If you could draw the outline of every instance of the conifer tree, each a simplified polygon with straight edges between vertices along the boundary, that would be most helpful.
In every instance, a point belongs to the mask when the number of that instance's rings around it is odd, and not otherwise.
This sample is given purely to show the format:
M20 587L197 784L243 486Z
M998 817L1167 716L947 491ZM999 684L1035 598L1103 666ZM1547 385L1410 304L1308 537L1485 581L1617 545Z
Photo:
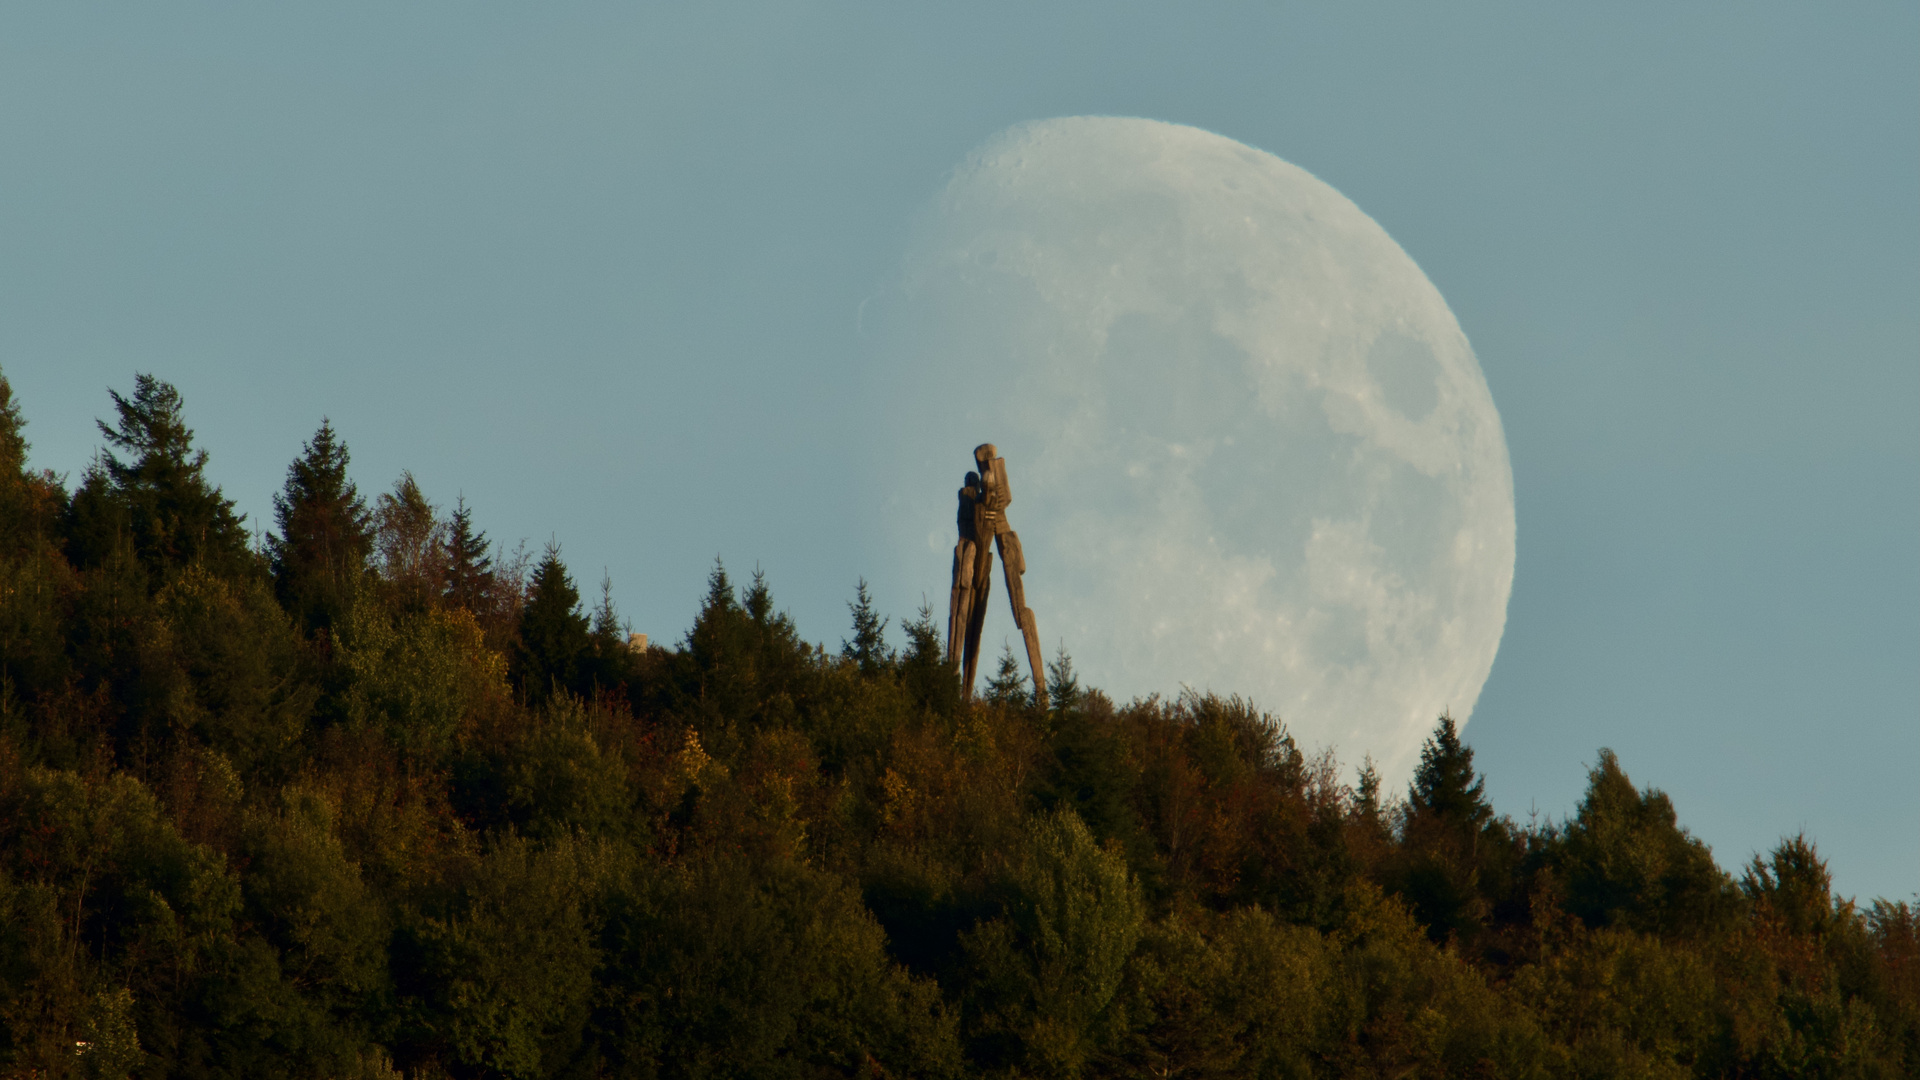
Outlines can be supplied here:
M1473 934L1490 912L1490 896L1503 885L1499 874L1486 874L1492 862L1503 862L1508 854L1484 791L1484 781L1473 770L1473 751L1460 741L1457 725L1450 714L1443 714L1422 750L1421 759L1411 783L1404 813L1401 861L1393 877L1394 890L1405 897L1435 942Z
M934 619L931 605L924 600L913 619L902 626L908 645L899 658L903 683L917 706L939 715L951 715L959 703L959 681L952 667L947 661L939 628Z
M495 584L486 535L474 527L470 510L460 496L446 525L444 597L448 603L482 615L489 611L495 599Z
M23 436L24 421L7 380L0 372L0 555L23 554L46 541L65 499L60 487L50 474L34 475L26 467L29 444Z
M1803 833L1782 840L1766 859L1756 855L1751 860L1740 883L1741 890L1749 900L1781 920L1789 932L1800 935L1822 935L1830 932L1843 917L1846 906L1835 904L1831 891L1831 875L1826 862Z
M1357 775L1354 807L1357 814L1368 820L1378 820L1382 812L1380 793L1382 785L1381 777L1371 755L1366 754Z
M131 398L109 390L118 415L115 425L97 422L109 445L90 468L84 486L88 491L87 507L76 507L78 546L85 562L103 561L115 543L126 542L155 586L179 569L197 563L216 573L238 573L254 566L241 516L234 512L233 505L204 475L207 453L192 446L193 433L184 423L182 398L174 387L147 374L139 374Z
M1029 699L1026 676L1021 671L1019 662L1009 644L1003 641L1003 653L998 662L996 671L988 683L987 700L996 704L1010 705L1025 704Z
M1054 659L1048 665L1047 688L1050 709L1057 713L1069 711L1077 706L1083 693L1070 656L1062 641Z
M279 535L267 538L276 594L289 613L312 629L328 629L351 606L353 593L366 569L373 542L371 515L346 471L351 455L326 418L289 469L284 491L273 498Z
M1443 714L1432 736L1423 745L1420 762L1409 790L1409 812L1412 816L1443 824L1448 830L1460 835L1470 835L1491 820L1493 812L1485 797L1484 780L1476 775L1473 768L1473 750L1460 742L1456 723L1450 714Z
M531 703L544 701L557 690L580 691L584 664L592 646L589 619L580 612L580 595L560 556L559 546L550 543L534 574L530 594L522 613L514 669L523 692Z
M843 639L842 657L855 663L862 675L870 677L882 671L893 658L885 645L884 632L889 620L878 615L874 608L868 585L862 576L857 583L856 601L847 604L852 616L854 637L850 640Z
M1680 827L1670 798L1656 789L1637 791L1612 750L1601 749L1597 765L1589 771L1589 788L1552 854L1567 887L1566 910L1592 926L1622 925L1644 932L1686 935L1709 930L1727 915L1732 897L1731 883L1715 863L1707 846Z

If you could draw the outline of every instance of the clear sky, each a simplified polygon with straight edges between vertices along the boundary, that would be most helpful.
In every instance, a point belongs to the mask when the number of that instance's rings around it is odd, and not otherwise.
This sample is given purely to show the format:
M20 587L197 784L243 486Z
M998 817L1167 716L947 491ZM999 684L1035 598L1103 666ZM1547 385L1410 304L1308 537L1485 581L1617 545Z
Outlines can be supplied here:
M495 538L555 540L588 590L605 569L634 627L673 640L687 627L716 554L742 573L760 565L807 637L838 644L854 580L879 560L848 460L887 453L862 402L857 308L896 268L912 217L969 149L1012 122L1079 113L1134 115L1194 124L1275 153L1331 183L1384 226L1441 289L1473 342L1506 427L1517 489L1518 562L1505 642L1467 733L1501 811L1566 815L1600 746L1612 746L1635 781L1661 787L1729 869L1802 827L1823 847L1844 892L1905 897L1920 889L1920 5L1045 5L460 5L9 5L0 15L0 361L29 417L34 464L77 476L99 442L91 421L143 370L179 385L217 480L256 521L323 413L348 439L363 489L381 490L405 467L441 502L463 493ZM928 593L945 589L945 560L928 567ZM919 596L880 597L903 615Z

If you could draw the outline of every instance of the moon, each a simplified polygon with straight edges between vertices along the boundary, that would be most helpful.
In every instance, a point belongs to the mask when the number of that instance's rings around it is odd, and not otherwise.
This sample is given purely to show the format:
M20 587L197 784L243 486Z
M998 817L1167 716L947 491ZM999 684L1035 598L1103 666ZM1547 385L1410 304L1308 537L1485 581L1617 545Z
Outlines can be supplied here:
M1137 118L1073 117L1018 124L987 140L958 167L915 226L897 277L861 311L888 445L877 464L882 524L896 554L883 581L897 597L927 596L944 626L957 490L976 444L993 441L1008 460L1014 500L1007 513L1026 550L1026 590L1049 655L1064 646L1084 680L1119 699L1191 689L1241 695L1282 718L1303 749L1330 748L1348 764L1370 754L1389 781L1404 780L1439 714L1469 719L1502 638L1516 552L1512 478L1501 422L1471 346L1437 288L1379 225L1327 183L1269 153L1194 127ZM997 582L985 641L1020 640Z

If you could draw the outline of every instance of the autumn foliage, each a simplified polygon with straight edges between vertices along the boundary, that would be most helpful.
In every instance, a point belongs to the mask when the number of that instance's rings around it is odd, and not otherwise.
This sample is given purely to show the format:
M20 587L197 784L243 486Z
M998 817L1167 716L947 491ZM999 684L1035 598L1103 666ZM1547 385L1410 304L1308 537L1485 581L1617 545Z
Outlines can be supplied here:
M101 427L108 446L77 483L29 471L20 413L0 379L0 1075L57 1077L1106 1077L1894 1077L1920 1075L1920 930L1911 904L1838 898L1813 843L1796 836L1729 875L1679 823L1665 794L1635 786L1611 751L1598 753L1585 798L1565 821L1521 824L1493 809L1454 720L1441 716L1405 793L1298 744L1252 702L1206 695L1115 703L1057 658L1042 702L1009 665L970 703L962 700L930 611L893 624L856 589L849 639L835 650L806 642L758 575L742 587L716 565L698 618L677 645L633 651L607 594L589 611L557 548L532 558L488 543L463 501L447 513L406 476L369 503L350 478L346 443L324 422L290 469L263 547L207 478L174 388L144 375Z

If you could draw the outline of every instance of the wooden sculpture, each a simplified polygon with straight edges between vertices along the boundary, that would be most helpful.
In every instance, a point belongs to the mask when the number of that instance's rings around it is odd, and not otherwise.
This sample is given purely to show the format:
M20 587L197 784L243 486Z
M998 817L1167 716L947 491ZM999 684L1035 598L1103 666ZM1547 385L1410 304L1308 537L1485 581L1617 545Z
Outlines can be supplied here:
M981 638L990 590L993 555L989 542L999 551L1015 623L1023 635L1037 699L1045 700L1046 686L1039 640L1033 612L1026 606L1022 578L1026 567L1019 538L1009 525L1004 511L1011 501L1005 460L997 456L994 444L982 444L973 451L977 469L968 473L959 495L958 524L959 540L955 548L948 639L948 660L962 677L962 695L971 698L978 665Z

